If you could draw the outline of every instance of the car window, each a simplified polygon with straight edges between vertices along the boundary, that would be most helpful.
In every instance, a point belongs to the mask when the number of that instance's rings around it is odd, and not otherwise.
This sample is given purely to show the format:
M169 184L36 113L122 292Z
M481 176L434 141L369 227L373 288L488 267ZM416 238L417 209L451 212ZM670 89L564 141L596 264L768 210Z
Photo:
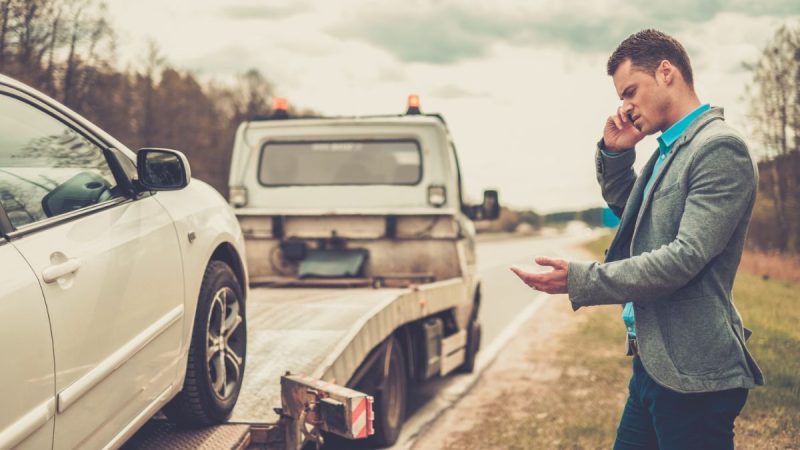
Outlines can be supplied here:
M106 201L118 196L115 181L101 149L66 124L25 102L10 96L0 95L0 202L15 228Z

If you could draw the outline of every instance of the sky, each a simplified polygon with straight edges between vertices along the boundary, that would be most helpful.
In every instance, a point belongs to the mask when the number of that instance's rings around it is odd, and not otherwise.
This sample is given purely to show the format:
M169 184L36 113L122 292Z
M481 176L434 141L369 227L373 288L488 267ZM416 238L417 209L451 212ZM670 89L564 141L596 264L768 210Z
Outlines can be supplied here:
M609 55L623 38L644 28L657 28L677 38L686 48L692 61L696 90L702 102L724 107L727 120L749 137L745 90L752 76L743 63L754 63L780 25L800 26L800 0L675 0L658 2L633 0L495 0L489 3L463 0L223 0L107 0L122 63L134 67L143 66L148 42L154 41L172 66L191 71L204 80L229 81L251 68L259 69L274 85L276 92L298 108L310 108L327 115L403 113L408 94L419 94L423 111L444 114L457 145L467 194L477 200L485 188L499 189L501 203L516 208L531 208L541 213L604 206L594 171L593 152L607 117L620 103L605 67ZM640 168L657 146L654 135L638 144L636 168Z

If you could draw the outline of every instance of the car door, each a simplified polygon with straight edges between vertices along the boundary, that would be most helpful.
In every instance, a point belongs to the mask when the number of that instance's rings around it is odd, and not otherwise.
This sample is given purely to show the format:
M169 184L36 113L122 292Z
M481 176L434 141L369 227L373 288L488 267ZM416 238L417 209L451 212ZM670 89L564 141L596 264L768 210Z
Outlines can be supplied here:
M52 343L46 306L38 281L28 264L8 241L0 237L0 314L2 321L0 328L0 342L6 343L0 379L0 449L13 448L43 449L51 447L56 404L54 390L54 372ZM0 187L0 196L4 193Z
M21 95L0 95L0 189L5 186L5 195L0 199L14 230L8 234L11 244L19 250L39 280L49 314L53 340L57 410L54 434L54 448L102 447L134 423L138 423L168 396L177 380L183 311L182 265L175 227L165 209L151 196L134 199L123 196L109 166L102 142L65 113Z

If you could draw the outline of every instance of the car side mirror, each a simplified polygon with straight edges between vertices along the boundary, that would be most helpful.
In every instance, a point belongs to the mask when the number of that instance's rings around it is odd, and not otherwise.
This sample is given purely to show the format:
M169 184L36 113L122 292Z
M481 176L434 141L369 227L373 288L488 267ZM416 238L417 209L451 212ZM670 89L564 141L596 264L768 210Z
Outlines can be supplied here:
M144 148L137 151L137 169L139 182L144 189L155 191L161 191L178 190L186 187L191 179L191 173L188 160L184 154L175 150L155 148Z
M498 218L500 213L500 207L499 200L498 191L494 190L485 190L484 195L483 202L481 206L482 214L482 219L487 220L494 220Z

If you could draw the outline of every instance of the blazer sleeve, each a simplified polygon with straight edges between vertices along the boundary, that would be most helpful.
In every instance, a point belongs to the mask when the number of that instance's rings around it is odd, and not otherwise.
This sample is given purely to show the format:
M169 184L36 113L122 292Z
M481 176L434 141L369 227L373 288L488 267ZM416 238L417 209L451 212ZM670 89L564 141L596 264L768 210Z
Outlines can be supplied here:
M694 156L689 166L687 196L676 239L659 248L627 259L602 264L594 262L571 262L568 271L568 293L574 307L607 304L621 304L630 301L651 301L668 296L687 284L716 256L723 251L740 221L752 205L757 187L757 176L745 142L733 136L721 136L710 139Z
M602 139L597 146L595 157L596 176L604 199L615 214L620 218L637 177L633 168L636 156L635 150L631 149L616 154L612 156L602 150Z

